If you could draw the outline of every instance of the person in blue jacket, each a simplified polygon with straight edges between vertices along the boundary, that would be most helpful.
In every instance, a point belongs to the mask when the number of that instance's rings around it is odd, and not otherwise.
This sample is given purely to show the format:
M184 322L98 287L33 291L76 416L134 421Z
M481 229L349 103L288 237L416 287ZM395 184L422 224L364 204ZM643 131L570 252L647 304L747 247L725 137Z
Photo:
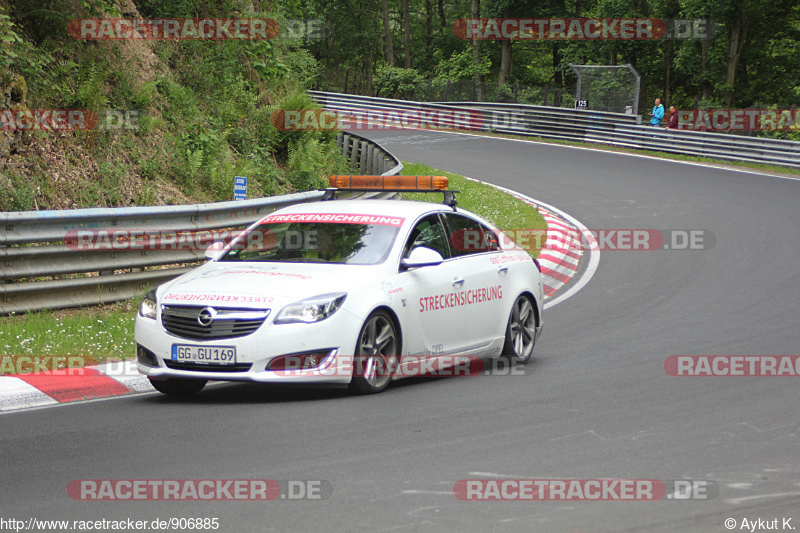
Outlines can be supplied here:
M663 119L665 112L660 98L655 98L655 106L650 114L651 118L650 123L652 126L661 127L661 120Z

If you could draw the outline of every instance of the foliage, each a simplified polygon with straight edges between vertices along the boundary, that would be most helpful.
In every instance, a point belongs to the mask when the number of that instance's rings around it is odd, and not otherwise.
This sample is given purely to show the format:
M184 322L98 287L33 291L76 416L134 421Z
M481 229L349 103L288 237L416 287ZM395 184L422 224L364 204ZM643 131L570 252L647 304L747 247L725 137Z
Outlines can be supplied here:
M139 43L73 40L67 36L66 24L75 17L120 16L118 0L14 0L8 14L0 12L0 64L4 71L23 75L30 89L27 105L32 108L88 109L103 117L108 109L139 111L139 130L78 132L61 137L60 148L77 155L84 149L89 157L69 155L70 171L92 176L93 185L71 187L64 191L73 206L122 205L143 201L164 201L160 192L166 188L200 201L230 200L233 195L233 177L239 175L251 177L250 195L276 194L319 187L325 174L346 168L335 142L335 132L280 132L271 124L271 113L278 108L314 108L314 104L303 91L319 74L318 62L302 43L283 39L257 40L154 42ZM282 20L303 15L300 5L274 9L265 3L246 0L135 0L141 17L273 17ZM18 193L4 198L2 208L20 210L47 207L52 197L33 181L33 169L15 170L6 178ZM144 71L132 59L152 52L160 68ZM44 172L44 184L54 180ZM272 11L249 12L253 7Z
M376 95L391 98L403 97L412 100L415 86L423 80L416 69L410 69L395 67L383 66L378 68L374 82Z
M80 3L89 17L99 17L107 15L116 17L120 17L121 13L117 3L113 0L81 0Z

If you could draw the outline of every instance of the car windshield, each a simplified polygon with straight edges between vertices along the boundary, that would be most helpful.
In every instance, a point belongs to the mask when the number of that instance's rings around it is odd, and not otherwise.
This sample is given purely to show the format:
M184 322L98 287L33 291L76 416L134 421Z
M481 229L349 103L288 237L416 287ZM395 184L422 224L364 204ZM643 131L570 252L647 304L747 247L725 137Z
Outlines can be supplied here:
M269 222L258 225L243 236L219 261L301 262L310 262L365 265L383 262L388 254L399 230L400 225L321 222Z

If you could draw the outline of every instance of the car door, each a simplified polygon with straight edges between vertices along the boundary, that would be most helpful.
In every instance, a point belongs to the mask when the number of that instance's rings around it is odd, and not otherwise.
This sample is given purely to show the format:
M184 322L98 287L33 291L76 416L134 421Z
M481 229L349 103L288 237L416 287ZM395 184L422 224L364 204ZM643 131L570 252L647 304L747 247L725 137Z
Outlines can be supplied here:
M497 260L502 254L495 233L481 222L458 212L448 212L443 214L444 221L452 256L447 262L451 264L450 269L459 281L460 300L464 302L460 319L463 325L465 348L473 352L485 349L504 332L507 319L505 308L506 300L513 296L504 291L509 268Z
M463 274L459 265L449 260L451 253L444 224L438 214L425 216L416 223L405 243L403 257L406 258L415 247L423 246L433 249L443 256L444 261L439 265L408 269L401 267L397 279L407 304L405 322L408 326L404 334L404 343L408 354L425 357L433 355L448 355L460 353L467 347L462 316L464 310L454 305L453 293L459 291L459 281Z

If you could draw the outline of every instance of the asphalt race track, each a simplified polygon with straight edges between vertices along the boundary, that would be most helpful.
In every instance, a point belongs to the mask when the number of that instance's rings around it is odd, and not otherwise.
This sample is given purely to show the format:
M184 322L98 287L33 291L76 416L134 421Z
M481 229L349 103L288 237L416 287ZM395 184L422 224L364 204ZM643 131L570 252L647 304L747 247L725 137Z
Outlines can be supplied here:
M671 355L798 355L798 313L800 306L800 181L772 176L550 145L423 131L370 133L402 160L416 161L506 186L562 209L593 229L710 230L717 240L709 250L603 251L593 280L577 294L549 309L537 354L524 375L404 380L380 395L354 398L339 390L265 388L254 385L222 385L205 390L194 402L177 402L152 394L1 415L2 481L0 496L3 517L82 520L219 517L220 531L358 531L724 532L726 518L769 521L791 518L791 526L800 527L800 421L797 377L674 377L667 374L663 362ZM331 497L321 500L254 502L88 502L71 500L65 488L74 479L233 479L324 480L334 488ZM452 494L457 480L505 478L711 480L720 490L712 499L641 501L461 501Z

